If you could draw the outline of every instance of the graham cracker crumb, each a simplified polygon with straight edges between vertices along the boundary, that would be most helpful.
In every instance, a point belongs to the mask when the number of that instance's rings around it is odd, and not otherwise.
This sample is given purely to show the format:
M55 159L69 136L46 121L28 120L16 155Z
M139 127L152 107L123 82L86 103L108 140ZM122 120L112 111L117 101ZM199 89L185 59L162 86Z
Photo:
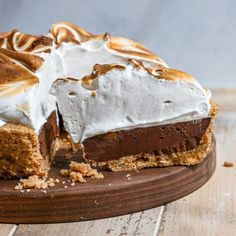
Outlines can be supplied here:
M26 189L27 192L30 192L32 188L33 189L39 189L44 190L50 187L54 187L55 185L56 180L55 180L52 178L47 179L46 177L40 177L36 175L32 175L34 176L29 176L28 178L24 179L20 179L19 183L15 186L15 190L20 190Z
M69 169L62 169L60 172L62 176L69 177L69 179L73 182L78 182L82 183L87 181L83 178L85 177L98 178L103 178L103 174L102 173L98 173L96 169L92 169L90 165L90 164L79 163L74 161L71 161L70 165L69 163ZM73 184L72 186L74 186Z
M69 170L65 169L61 169L60 172L61 175L64 176L68 176L69 174Z
M131 176L132 175L128 174L126 176L128 180L131 180Z
M96 97L96 91L95 90L91 92L91 95L94 97Z
M234 167L234 164L233 163L229 161L225 161L223 165L225 167Z
M68 153L66 154L65 155L65 159L69 160L73 158L73 154L72 153Z

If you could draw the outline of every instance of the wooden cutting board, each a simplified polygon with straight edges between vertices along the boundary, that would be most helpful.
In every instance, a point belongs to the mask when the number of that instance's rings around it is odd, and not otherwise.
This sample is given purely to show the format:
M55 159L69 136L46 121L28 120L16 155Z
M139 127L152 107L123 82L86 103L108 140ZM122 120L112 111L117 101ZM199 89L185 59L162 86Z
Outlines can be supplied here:
M204 161L197 165L189 167L181 166L158 168L151 168L138 171L122 172L117 172L103 171L104 179L94 179L88 178L86 183L78 183L74 186L70 185L66 178L60 176L59 172L65 163L58 161L56 165L50 170L50 177L55 177L61 180L55 187L47 189L47 193L44 193L39 190L31 190L31 192L20 192L13 189L17 184L18 180L0 180L0 222L5 223L49 223L79 221L103 218L121 215L135 212L159 206L180 198L187 195L201 187L212 175L215 169L216 163L215 141L214 139L212 147ZM65 184L61 183L65 180Z

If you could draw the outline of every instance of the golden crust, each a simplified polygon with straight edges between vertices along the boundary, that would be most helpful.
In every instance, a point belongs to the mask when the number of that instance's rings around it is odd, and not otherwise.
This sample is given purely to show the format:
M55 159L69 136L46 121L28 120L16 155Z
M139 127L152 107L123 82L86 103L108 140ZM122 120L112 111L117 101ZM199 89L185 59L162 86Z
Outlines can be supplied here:
M19 125L8 123L0 127L0 176L5 178L14 177L23 177L31 175L46 176L49 169L49 158L43 158L41 154L40 154L38 138L34 131L32 129Z

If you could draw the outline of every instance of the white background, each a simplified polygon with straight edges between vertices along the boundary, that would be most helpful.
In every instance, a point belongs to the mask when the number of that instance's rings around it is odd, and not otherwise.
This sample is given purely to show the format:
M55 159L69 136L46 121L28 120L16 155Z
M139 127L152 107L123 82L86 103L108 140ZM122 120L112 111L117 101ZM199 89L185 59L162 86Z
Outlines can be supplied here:
M69 21L83 27L93 33L103 33L107 31L114 35L126 36L134 39L144 44L168 62L169 66L184 70L195 76L205 87L216 88L222 87L227 88L236 87L236 0L36 0L0 0L0 31L7 31L14 28L30 33L42 34L47 32L51 23L58 21L65 20Z

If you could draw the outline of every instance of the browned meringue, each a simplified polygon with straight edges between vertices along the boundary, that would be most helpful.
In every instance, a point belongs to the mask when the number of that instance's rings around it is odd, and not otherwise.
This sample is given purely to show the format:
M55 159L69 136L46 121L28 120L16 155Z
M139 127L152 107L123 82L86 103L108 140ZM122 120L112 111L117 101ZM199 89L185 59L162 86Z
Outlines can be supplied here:
M14 122L32 127L38 132L50 114L57 109L56 102L61 102L66 110L69 104L64 104L69 93L70 97L88 96L89 101L96 102L98 98L104 103L107 94L104 94L104 99L100 97L101 91L97 87L98 82L108 87L113 85L119 83L118 79L124 84L121 90L127 90L123 93L114 87L112 94L120 96L127 96L127 101L134 98L135 101L126 109L129 114L131 110L136 113L136 97L145 96L152 92L152 97L141 99L144 101L151 99L148 103L152 104L152 101L157 97L155 86L159 89L158 96L163 98L163 103L170 98L167 97L167 90L171 93L172 99L175 97L175 89L170 89L171 86L182 87L186 90L181 99L185 99L189 92L189 89L193 87L205 98L204 103L211 95L203 89L192 76L184 72L169 68L165 61L142 45L130 39L120 37L112 36L108 33L98 35L94 35L79 27L67 22L60 22L52 25L48 36L37 36L23 33L17 30L13 30L5 33L0 33L0 120L2 125L5 122ZM144 117L143 121L157 117L159 113L154 113L148 117ZM121 119L127 120L127 127L132 120L128 116ZM142 125L142 120L136 122L138 115L134 117L134 126L138 122ZM141 92L146 88L150 89L146 95ZM78 91L78 94L72 92L75 87ZM146 102L140 112L146 109ZM76 104L75 110L82 104ZM126 82L129 87L124 87ZM133 89L131 94L129 95L131 88ZM118 114L122 117L122 111ZM156 120L150 120L150 122L156 122ZM67 111L68 114L73 111ZM157 106L161 107L162 103ZM61 77L65 79L57 79ZM114 99L112 95L110 99ZM64 95L66 97L61 100ZM65 88L68 89L68 94Z
M50 31L51 35L57 44L60 44L64 42L76 42L78 43L82 41L89 40L92 36L92 34L77 26L71 23L67 22L63 21L65 22L61 22L53 24L52 25Z
M53 40L49 37L41 35L42 36L37 36L29 34L25 34L17 30L12 30L12 31L0 34L0 46L13 51L22 52L37 53L50 51L50 50L52 46Z
M168 67L164 60L150 51L142 45L128 38L112 36L108 33L103 34L99 35L94 35L88 32L83 29L68 22L60 22L52 25L51 28L51 38L52 36L58 45L64 42L69 42L84 43L90 41L95 41L104 40L105 46L110 53L124 57L129 58L134 58L138 60L146 60L152 62L152 66L157 68L164 67Z
M13 59L2 52L2 49L0 49L0 98L2 97L14 95L21 92L39 82L39 79L27 68L18 61Z

